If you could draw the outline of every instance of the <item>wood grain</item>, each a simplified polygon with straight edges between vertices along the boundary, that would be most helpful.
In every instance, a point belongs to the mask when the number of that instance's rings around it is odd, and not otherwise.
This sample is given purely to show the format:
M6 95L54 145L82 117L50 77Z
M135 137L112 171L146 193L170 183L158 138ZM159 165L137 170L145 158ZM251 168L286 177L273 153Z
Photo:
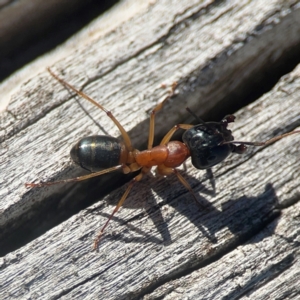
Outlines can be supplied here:
M188 160L183 175L207 209L200 211L190 194L172 176L166 179L147 177L131 193L120 212L113 219L96 253L91 251L93 238L110 213L126 187L114 179L99 178L99 185L110 186L115 190L110 195L75 215L19 249L4 256L0 261L0 298L79 299L87 298L124 299L168 297L172 299L203 299L234 298L251 295L263 298L267 291L295 299L297 292L297 281L290 279L297 275L298 254L295 240L299 239L297 219L299 215L299 162L300 136L295 135L264 148L252 148L243 156L232 155L228 160L213 169L214 180L208 178L205 172L194 169ZM159 1L154 2L103 36L90 32L90 42L80 46L69 56L51 65L52 70L74 85L80 88L111 110L129 133L136 148L143 146L147 140L148 126L148 113L166 93L160 83L180 82L176 95L157 116L156 128L158 139L176 123L188 121L188 117L184 107L189 106L195 113L203 115L232 93L244 86L246 81L269 67L300 42L300 1L232 1L228 2L198 1ZM68 156L71 145L81 137L96 133L119 136L119 132L105 114L70 94L45 71L31 78L13 95L9 107L0 117L1 161L0 222L2 243L23 226L38 217L47 220L47 210L54 205L58 215L65 202L87 201L92 195L82 198L81 193L88 193L91 188L88 184L27 190L23 184L37 179L48 180L72 177L79 173L78 168L72 165ZM232 127L236 140L264 140L299 127L300 66L287 75L268 93L236 113L237 121ZM284 289L287 284L291 293L287 295Z

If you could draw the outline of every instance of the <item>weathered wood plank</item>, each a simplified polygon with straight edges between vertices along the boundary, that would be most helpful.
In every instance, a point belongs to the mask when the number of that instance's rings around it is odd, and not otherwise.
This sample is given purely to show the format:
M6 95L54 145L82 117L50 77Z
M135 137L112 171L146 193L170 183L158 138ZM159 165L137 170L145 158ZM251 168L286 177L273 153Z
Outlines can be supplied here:
M225 253L256 233L274 218L274 207L277 201L282 206L292 205L299 197L299 136L281 141L263 150L251 149L248 156L234 157L214 169L216 188L205 178L204 173L196 170L188 163L185 176L207 209L200 211L184 188L172 177L167 180L147 178L131 194L120 213L114 218L97 254L90 251L91 243L99 227L105 220L125 187L116 190L107 199L108 206L102 201L66 221L32 242L2 259L0 279L2 297L73 298L133 298L143 295L192 268L209 265L212 258ZM131 135L135 145L140 146L147 138L147 113L165 92L160 87L161 82L180 81L178 94L157 117L157 127L161 135L172 126L186 118L185 106L189 106L197 113L204 113L235 89L245 80L268 66L268 58L279 59L281 53L299 43L300 13L295 1L271 2L254 1L222 3L190 1L172 2L158 1L146 12L142 13L105 36L79 48L73 56L56 64L54 69L59 73L64 68L64 77L75 86L85 86L84 90L112 110ZM71 146L79 137L95 133L108 133L115 136L120 135L108 118L87 104L83 104L95 120L101 120L98 127L65 90L45 72L28 81L13 98L8 110L2 117L1 170L5 170L1 175L1 232L4 237L32 215L37 204L49 205L49 196L56 205L67 198L66 191L69 187L26 190L22 183L38 178L47 179L74 176L76 168L72 167L67 156ZM299 104L300 68L285 78L272 92L239 113L234 133L236 139L265 139L299 126Z
M209 277L212 287L229 284L234 274L229 275L237 261L232 258L235 253L242 255L241 248L246 251L255 247L255 242L261 240L267 244L262 249L272 247L273 254L268 262L268 252L260 250L259 243L257 253L265 256L266 263L257 270L266 282L280 273L280 262L284 263L285 276L281 280L289 279L289 269L294 274L296 266L296 245L289 241L289 237L298 237L297 215L300 206L293 204L299 200L299 161L300 136L294 136L263 149L253 152L251 159L243 159L236 164L215 168L216 186L215 194L209 181L204 178L203 173L193 169L188 162L185 176L207 209L201 212L189 194L171 177L168 181L146 178L141 185L148 188L136 189L129 197L124 207L114 219L106 235L103 239L98 253L91 252L91 243L99 225L103 223L112 209L111 204L104 208L101 202L71 218L19 250L4 257L2 263L0 296L5 298L9 297L64 298L93 298L100 297L112 299L135 298L191 269L214 266L219 262L226 277L220 276ZM287 128L289 124L299 124L300 66L276 86L274 90L237 114L238 118L235 133L237 139L246 135L252 138L256 136L271 135L276 130ZM241 283L238 291L222 290L222 295L241 295L250 291L255 292L261 285L259 276L247 280L249 285ZM289 205L293 207L283 214L284 221L272 222L276 216L276 207L284 207ZM241 246L233 254L227 251L259 233L248 245ZM120 196L123 188L109 195L108 203L115 202ZM213 290L206 291L206 286L199 286L207 295L207 299L215 299L216 295ZM254 266L259 265L259 259L248 257L247 262L253 261ZM224 254L224 258L212 264L211 260ZM241 279L246 281L247 272ZM260 230L266 226L265 232ZM208 280L202 277L198 280ZM236 287L237 283L230 285Z
M144 297L143 299L225 299L298 299L300 294L299 285L300 272L299 249L299 224L300 204L299 202L291 207L283 210L281 217L268 224L262 231L242 245L222 257L216 261L208 264L204 267L178 279L171 281L160 287L151 294Z
M64 70L66 80L77 86L85 86L85 91L111 110L129 132L136 147L146 142L148 130L147 112L153 107L165 92L159 87L162 82L170 83L175 80L181 82L178 97L169 103L157 117L157 130L160 136L176 123L181 122L188 115L184 108L188 106L199 114L203 114L221 101L228 93L236 90L249 76L266 68L271 57L272 62L279 58L281 53L299 43L300 11L294 1L284 2L271 1L267 4L262 1L251 1L246 4L239 1L221 5L208 1L198 3L198 1L175 2L170 6L169 1L160 1L146 12L137 15L110 33L78 48L76 52L56 65L56 71ZM83 102L83 105L90 112L89 116L70 98L70 94L45 72L27 81L18 92L13 95L10 105L1 120L0 140L5 153L2 159L2 182L3 186L1 208L2 212L0 222L2 236L22 224L33 212L32 206L41 202L46 205L46 199L55 192L65 192L66 187L57 187L49 189L37 189L29 191L23 186L24 182L39 178L45 180L62 176L74 176L77 170L70 165L68 155L70 147L80 137L95 133L103 133L118 136L119 132L108 118L100 111Z

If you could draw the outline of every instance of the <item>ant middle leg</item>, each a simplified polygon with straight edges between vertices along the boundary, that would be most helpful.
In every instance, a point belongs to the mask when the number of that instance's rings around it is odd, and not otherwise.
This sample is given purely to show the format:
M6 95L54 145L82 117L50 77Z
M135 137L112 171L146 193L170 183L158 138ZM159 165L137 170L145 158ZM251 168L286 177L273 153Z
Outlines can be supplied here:
M175 81L172 85L168 95L166 96L164 100L157 104L153 110L151 111L150 118L149 134L148 141L148 150L152 149L153 145L154 138L155 122L155 114L162 109L162 108L166 101L167 101L174 95L177 84Z

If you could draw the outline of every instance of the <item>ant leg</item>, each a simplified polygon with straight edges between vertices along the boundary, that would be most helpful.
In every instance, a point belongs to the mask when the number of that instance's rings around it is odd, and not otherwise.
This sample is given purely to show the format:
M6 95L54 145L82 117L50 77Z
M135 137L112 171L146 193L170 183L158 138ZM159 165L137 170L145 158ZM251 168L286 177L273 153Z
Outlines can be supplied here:
M69 179L62 180L58 181L51 182L31 183L25 183L25 185L27 188L32 187L36 187L49 186L57 184L72 182L76 182L85 180L90 178L99 176L104 174L109 173L116 170L123 169L123 172L126 174L130 172L130 169L124 164L125 165L120 165L116 166L97 172L82 176Z
M94 241L93 251L94 250L96 250L98 248L99 242L104 232L104 231L115 214L123 204L132 188L135 183L141 180L144 174L143 169L140 174L139 174L134 178L132 179L123 195L119 201L111 214L106 222L97 235Z
M182 129L187 130L193 127L194 127L194 125L186 124L178 124L176 125L165 135L160 144L160 145L164 145L168 143L172 137L175 132L179 129Z
M206 169L206 171L207 177L213 189L213 194L215 195L216 188L216 184L214 175L212 169L213 168L210 168Z
M204 209L203 205L198 201L196 196L188 182L186 181L178 171L177 169L173 168L166 167L164 164L157 166L157 172L158 174L166 176L171 174L174 173L177 177L180 182L184 185L186 189L190 192L194 199L197 204L198 205L202 208L200 209Z
M186 188L192 195L197 205L198 205L202 208L200 209L204 209L204 207L198 200L194 192L189 184L175 168L174 167L173 172L177 177L179 180Z
M149 135L148 140L148 150L152 149L154 137L155 119L155 114L160 110L161 110L166 101L170 99L174 94L177 84L178 83L174 82L171 87L171 90L164 100L158 104L157 105L152 111L150 117Z
M86 94L80 91L73 86L62 79L52 72L50 68L47 68L48 72L57 80L64 86L72 90L77 94L90 102L99 108L107 114L107 115L114 123L118 128L119 129L124 140L125 145L128 151L133 151L134 149L132 146L131 141L129 136L123 127L113 115L113 114L93 99Z

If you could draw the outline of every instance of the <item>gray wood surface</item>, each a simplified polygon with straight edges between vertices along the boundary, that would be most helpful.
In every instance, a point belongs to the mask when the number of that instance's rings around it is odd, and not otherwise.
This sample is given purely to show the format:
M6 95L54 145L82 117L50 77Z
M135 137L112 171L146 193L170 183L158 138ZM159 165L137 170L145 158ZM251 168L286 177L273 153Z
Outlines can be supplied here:
M24 246L0 258L0 298L41 299L132 299L139 298L152 299L164 296L168 299L236 299L240 297L262 299L270 295L278 295L278 299L296 299L299 294L299 253L297 249L299 241L299 187L300 135L295 135L264 148L252 148L243 156L232 155L227 161L213 168L214 180L209 180L205 172L194 169L188 160L182 173L206 208L201 211L195 204L191 196L174 177L164 178L147 177L133 189L124 206L112 221L99 247L99 252L91 252L93 239L125 189L114 177L107 179L99 178L99 185L110 185L115 190L103 199L99 196L97 203L81 211ZM159 138L175 124L190 120L184 107L189 106L195 113L203 115L216 105L223 105L227 95L240 90L248 79L259 74L281 59L284 53L300 43L300 1L232 1L226 2L200 1L159 1L149 3L128 20L102 36L91 32L90 41L82 44L70 55L49 65L55 72L96 99L112 111L128 132L137 148L146 144L148 130L148 113L167 92L160 85L179 81L177 96L170 100L157 116L156 133ZM81 173L68 157L71 146L81 137L93 134L107 134L119 137L119 132L105 114L71 95L45 71L27 80L14 94L6 111L1 114L0 139L1 186L0 195L0 236L2 243L18 230L39 216L47 221L47 212L53 202L58 214L66 202L87 201L82 195L92 188L87 184L35 189L25 189L24 182L69 178ZM285 76L270 92L238 112L236 123L232 125L235 140L264 140L299 127L300 66L294 72Z
M242 245L229 252L216 261L207 264L186 276L182 276L178 279L170 281L156 289L153 293L144 297L144 299L237 299L299 299L299 293L300 264L299 257L299 216L300 208L298 202L291 207L284 209L280 218L271 222L261 231Z

